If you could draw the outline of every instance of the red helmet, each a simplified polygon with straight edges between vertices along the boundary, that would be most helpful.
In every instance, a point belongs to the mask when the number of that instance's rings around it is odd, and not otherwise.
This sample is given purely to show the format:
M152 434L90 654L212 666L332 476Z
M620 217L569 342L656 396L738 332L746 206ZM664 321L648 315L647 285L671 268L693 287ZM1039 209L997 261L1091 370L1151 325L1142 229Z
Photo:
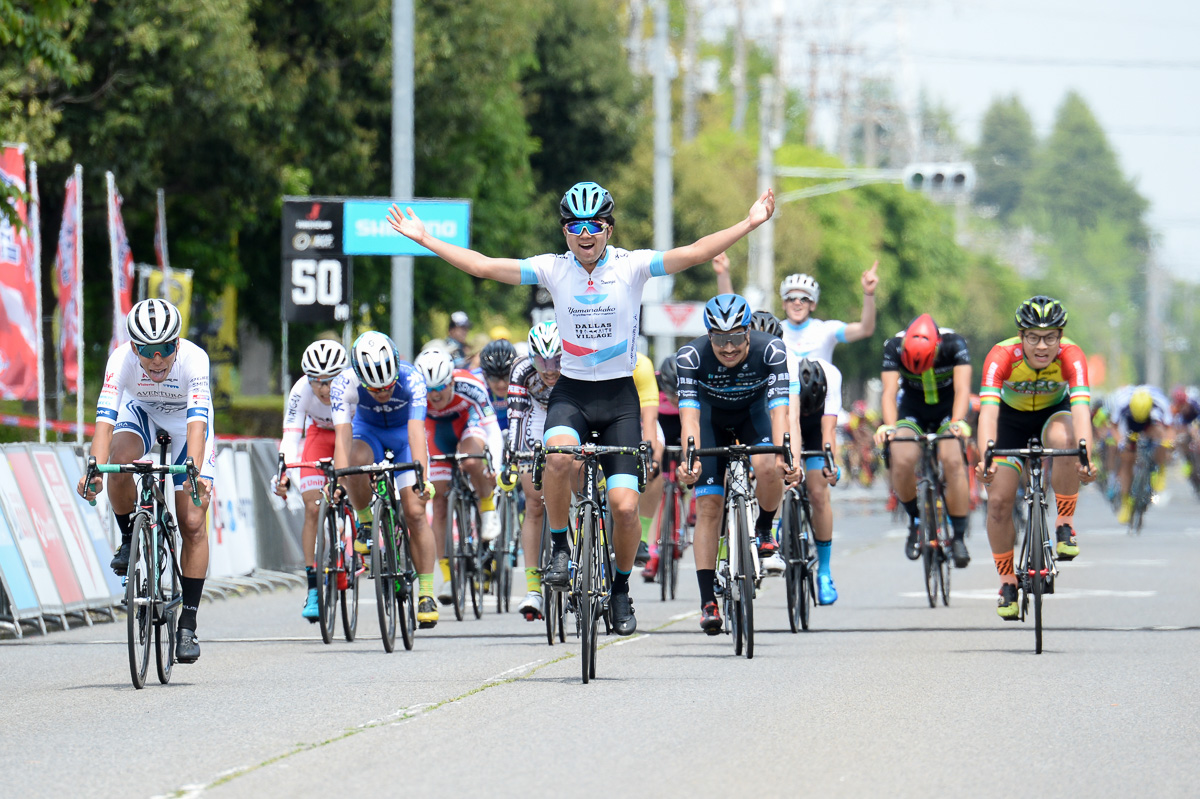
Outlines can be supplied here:
M940 333L937 325L929 314L922 314L915 319L906 330L901 348L901 361L904 367L913 374L921 374L933 367L940 341Z
M1182 386L1177 386L1173 389L1172 396L1173 403L1177 406L1183 406L1188 400L1186 389Z

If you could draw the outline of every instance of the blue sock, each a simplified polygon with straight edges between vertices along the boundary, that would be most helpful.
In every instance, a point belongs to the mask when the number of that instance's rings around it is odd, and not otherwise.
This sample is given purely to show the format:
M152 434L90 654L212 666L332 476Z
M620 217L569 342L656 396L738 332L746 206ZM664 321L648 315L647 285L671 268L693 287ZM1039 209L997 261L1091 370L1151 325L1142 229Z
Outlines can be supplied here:
M818 560L818 574L830 575L830 570L829 566L832 547L832 540L823 542L818 540L816 544Z

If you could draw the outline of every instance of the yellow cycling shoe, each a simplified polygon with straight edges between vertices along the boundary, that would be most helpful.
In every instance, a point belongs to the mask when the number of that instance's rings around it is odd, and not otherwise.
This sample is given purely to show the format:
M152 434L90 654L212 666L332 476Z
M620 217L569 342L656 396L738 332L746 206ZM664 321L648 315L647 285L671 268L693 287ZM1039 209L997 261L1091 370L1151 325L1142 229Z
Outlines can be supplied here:
M1079 552L1077 544L1075 532L1071 526L1065 524L1057 527L1056 536L1057 541L1056 552L1059 560L1064 561L1069 561L1078 556Z
M427 629L435 627L439 618L439 614L436 602L433 597L428 595L419 597L417 616L418 626L421 629Z
M1000 589L1000 594L997 606L997 612L1000 617L1009 621L1016 621L1020 618L1017 586L1003 582Z
M1166 486L1166 475L1164 469L1158 469L1151 474L1151 487L1155 493L1160 493L1164 491Z
M1117 517L1118 523L1123 525L1129 523L1132 515L1133 501L1130 496L1125 496L1122 500L1117 513Z

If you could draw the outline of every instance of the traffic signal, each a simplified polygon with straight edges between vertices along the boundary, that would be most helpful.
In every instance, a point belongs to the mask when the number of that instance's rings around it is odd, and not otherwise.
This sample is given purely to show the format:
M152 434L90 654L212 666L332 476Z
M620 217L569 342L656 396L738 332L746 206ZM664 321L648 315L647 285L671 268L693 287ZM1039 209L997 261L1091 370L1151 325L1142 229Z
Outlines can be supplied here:
M975 168L970 162L948 162L946 163L916 163L907 165L903 171L903 185L910 190L949 197L969 194L975 186Z

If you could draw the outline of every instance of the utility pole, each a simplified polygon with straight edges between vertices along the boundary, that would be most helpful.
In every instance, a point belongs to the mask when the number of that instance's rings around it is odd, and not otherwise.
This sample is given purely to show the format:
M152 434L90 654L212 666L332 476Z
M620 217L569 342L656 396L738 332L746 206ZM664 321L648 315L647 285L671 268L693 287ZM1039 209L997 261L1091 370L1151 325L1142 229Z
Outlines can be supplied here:
M781 138L785 129L784 111L786 102L786 90L787 84L785 71L786 61L785 42L785 8L783 0L773 0L773 12L776 35L774 57L775 61L774 70L775 79L772 100L771 128L773 133L777 138ZM776 149L783 143L779 141L774 144Z
M684 0L685 18L684 44L682 56L682 93L683 97L682 120L682 141L688 142L695 138L698 126L697 111L697 98L698 90L697 69L698 29L700 24L699 6L700 0Z
M818 48L816 42L809 42L809 70L808 103L806 118L805 143L809 147L817 147L816 117L816 109L818 97Z
M736 0L736 20L734 36L734 61L732 69L731 80L734 91L734 108L731 128L733 132L740 133L744 130L747 107L747 89L746 85L747 77L745 27L745 0Z
M392 199L402 204L412 199L414 188L414 90L413 35L414 25L413 0L393 0L392 39L393 72L392 113ZM391 334L402 358L411 359L414 354L412 337L413 327L413 258L408 256L393 256L391 266Z
M639 76L645 74L646 64L644 49L643 29L644 23L645 0L630 0L629 5L630 23L627 47L630 69L633 74Z
M748 281L747 298L752 308L773 311L774 305L772 288L774 281L774 217L772 216L750 235L752 276ZM775 176L774 159L775 143L771 124L775 90L774 81L771 75L762 75L760 80L759 123L758 196L772 186Z
M654 146L654 188L653 192L654 220L654 249L664 253L673 247L673 208L670 68L668 48L669 44L669 15L668 0L654 0L655 21L653 102L655 113ZM649 279L644 292L644 302L667 302L671 295L673 280L669 275ZM671 336L657 336L654 343L655 360L662 358L674 346Z

